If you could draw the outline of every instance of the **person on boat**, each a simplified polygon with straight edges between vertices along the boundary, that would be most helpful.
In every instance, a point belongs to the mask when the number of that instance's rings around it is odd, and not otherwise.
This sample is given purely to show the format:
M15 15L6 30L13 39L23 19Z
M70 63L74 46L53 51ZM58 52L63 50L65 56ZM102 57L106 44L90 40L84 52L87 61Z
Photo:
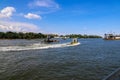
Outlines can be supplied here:
M78 43L78 42L77 38L74 38L71 43L71 44Z

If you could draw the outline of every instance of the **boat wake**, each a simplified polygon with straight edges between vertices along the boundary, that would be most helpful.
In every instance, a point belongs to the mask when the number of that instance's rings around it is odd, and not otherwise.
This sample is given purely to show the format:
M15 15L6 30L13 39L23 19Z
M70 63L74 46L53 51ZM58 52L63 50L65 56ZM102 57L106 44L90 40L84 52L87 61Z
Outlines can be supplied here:
M46 44L37 43L33 44L24 46L12 46L0 47L0 51L17 51L30 50L43 49L54 48L67 47L72 46L76 46L80 44L81 43L72 44L68 43L58 44Z

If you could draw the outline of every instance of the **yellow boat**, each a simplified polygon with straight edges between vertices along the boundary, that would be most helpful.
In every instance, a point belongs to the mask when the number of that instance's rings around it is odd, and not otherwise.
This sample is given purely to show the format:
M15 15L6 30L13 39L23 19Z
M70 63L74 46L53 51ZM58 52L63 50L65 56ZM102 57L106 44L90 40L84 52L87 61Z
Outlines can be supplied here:
M68 45L79 45L80 44L77 39L78 38L74 38L70 44Z
M77 44L79 42L71 42L71 44Z

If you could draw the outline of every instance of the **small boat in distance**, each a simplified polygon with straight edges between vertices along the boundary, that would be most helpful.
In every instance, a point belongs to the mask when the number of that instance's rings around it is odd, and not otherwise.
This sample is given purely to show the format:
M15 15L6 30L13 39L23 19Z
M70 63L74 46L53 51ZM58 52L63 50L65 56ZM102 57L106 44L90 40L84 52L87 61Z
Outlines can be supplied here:
M120 35L110 34L105 34L105 35L104 39L107 40L120 40Z

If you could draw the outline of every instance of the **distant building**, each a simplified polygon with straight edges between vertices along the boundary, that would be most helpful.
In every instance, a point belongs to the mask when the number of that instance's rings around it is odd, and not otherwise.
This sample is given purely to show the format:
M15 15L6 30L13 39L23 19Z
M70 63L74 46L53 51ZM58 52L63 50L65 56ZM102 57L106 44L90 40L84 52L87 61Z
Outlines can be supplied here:
M120 35L109 34L105 34L105 35L104 39L107 40L120 40Z

